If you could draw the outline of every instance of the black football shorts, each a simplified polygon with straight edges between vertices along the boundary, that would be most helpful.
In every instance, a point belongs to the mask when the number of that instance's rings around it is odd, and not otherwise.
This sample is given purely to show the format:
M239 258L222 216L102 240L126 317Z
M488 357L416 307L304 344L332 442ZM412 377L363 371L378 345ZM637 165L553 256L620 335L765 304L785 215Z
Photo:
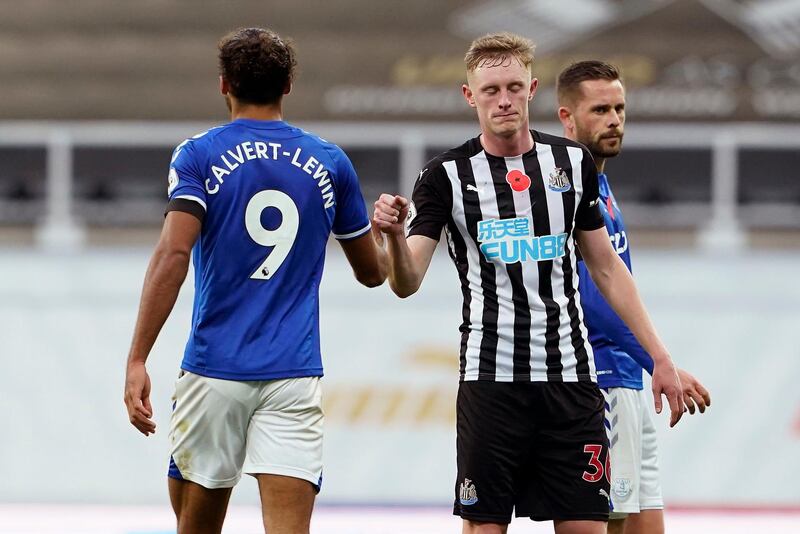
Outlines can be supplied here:
M457 399L457 477L455 488L454 514L473 521L508 524L513 514L538 521L555 520L608 520L609 504L608 440L604 425L604 399L596 384L587 382L538 382L518 383L479 381L465 381L460 384Z

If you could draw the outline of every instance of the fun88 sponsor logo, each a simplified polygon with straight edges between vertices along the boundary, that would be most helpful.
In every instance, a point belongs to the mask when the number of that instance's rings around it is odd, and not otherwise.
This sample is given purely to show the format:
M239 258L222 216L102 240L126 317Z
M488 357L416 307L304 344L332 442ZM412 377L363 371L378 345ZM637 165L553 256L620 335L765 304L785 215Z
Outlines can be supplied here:
M566 232L555 235L537 236L531 235L530 220L524 217L509 219L491 219L483 220L478 223L478 239L480 243L480 249L486 260L492 262L513 263L527 261L543 261L556 259L565 255Z

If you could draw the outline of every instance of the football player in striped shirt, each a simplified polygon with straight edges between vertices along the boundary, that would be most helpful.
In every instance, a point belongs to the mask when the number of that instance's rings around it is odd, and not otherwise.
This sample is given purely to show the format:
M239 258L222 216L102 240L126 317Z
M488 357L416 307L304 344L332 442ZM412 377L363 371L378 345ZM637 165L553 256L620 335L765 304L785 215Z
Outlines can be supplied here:
M624 323L608 304L591 278L585 264L579 260L578 269L580 280L579 289L587 327L595 358L598 384L606 397L606 424L609 429L612 480L610 493L613 506L608 531L612 534L664 534L663 503L659 476L656 432L643 388L642 369L653 372L653 360ZM618 70L612 65L599 61L582 61L568 67L559 74L557 86L559 104L558 115L564 127L565 137L584 144L591 152L598 170L600 205L611 244L627 267L631 268L629 244L622 215L604 171L606 160L619 154L622 147L625 119L625 92ZM710 403L710 395L700 382L689 373L679 369L685 405L692 415L697 408L702 414Z
M296 61L292 45L267 29L247 28L231 33L219 42L220 88L230 110L231 122L185 140L174 150L169 173L169 203L162 233L148 268L127 367L125 401L131 423L146 436L155 431L145 360L174 304L192 255L195 275L194 306L190 333L175 390L170 439L169 491L180 534L220 533L232 488L244 472L256 476L261 496L264 528L271 533L308 534L313 502L322 482L322 421L320 378L323 373L320 351L318 289L330 233L340 242L359 282L372 287L384 282L388 262L384 251L376 246L357 176L347 156L338 146L282 121L282 100L291 90Z
M653 381L660 409L662 393L668 398L673 426L681 418L680 382L670 356L651 323L627 268L611 247L599 207L597 173L589 151L576 142L529 129L528 103L533 99L539 82L532 77L533 43L518 35L503 33L475 39L465 57L468 82L461 88L467 104L477 111L481 135L430 160L415 184L412 203L400 196L383 194L375 204L374 222L384 231L390 257L389 284L401 298L418 291L443 230L461 283L463 298L460 357L460 382L457 403L457 472L454 513L462 517L464 533L505 533L513 514L539 521L552 520L558 534L599 534L605 532L609 509L608 440L603 423L604 408L578 294L576 245L580 245L585 261L601 290L654 359Z

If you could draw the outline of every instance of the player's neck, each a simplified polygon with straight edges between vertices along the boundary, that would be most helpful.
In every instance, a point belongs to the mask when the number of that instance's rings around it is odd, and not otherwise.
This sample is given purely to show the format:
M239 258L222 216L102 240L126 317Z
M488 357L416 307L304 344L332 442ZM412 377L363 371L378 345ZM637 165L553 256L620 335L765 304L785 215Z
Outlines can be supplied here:
M526 126L517 131L511 136L507 137L499 136L483 129L481 133L480 140L481 144L486 152L492 155L503 157L509 157L518 156L526 153L532 149L534 145L534 141L526 123Z
M282 107L280 104L264 105L257 105L240 103L233 100L231 102L231 120L242 119L248 119L270 121L282 120Z

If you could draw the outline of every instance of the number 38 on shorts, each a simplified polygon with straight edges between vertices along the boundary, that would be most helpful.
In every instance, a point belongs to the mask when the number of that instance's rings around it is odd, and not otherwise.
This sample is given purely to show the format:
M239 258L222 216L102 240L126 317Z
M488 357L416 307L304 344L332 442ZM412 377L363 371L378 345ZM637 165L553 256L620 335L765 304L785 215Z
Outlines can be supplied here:
M605 461L601 462L600 457L604 449L603 445L599 444L588 444L584 446L584 452L591 455L588 461L590 469L583 472L582 479L588 482L598 482L605 476L606 480L610 483L611 478L610 467L610 456L606 448Z

